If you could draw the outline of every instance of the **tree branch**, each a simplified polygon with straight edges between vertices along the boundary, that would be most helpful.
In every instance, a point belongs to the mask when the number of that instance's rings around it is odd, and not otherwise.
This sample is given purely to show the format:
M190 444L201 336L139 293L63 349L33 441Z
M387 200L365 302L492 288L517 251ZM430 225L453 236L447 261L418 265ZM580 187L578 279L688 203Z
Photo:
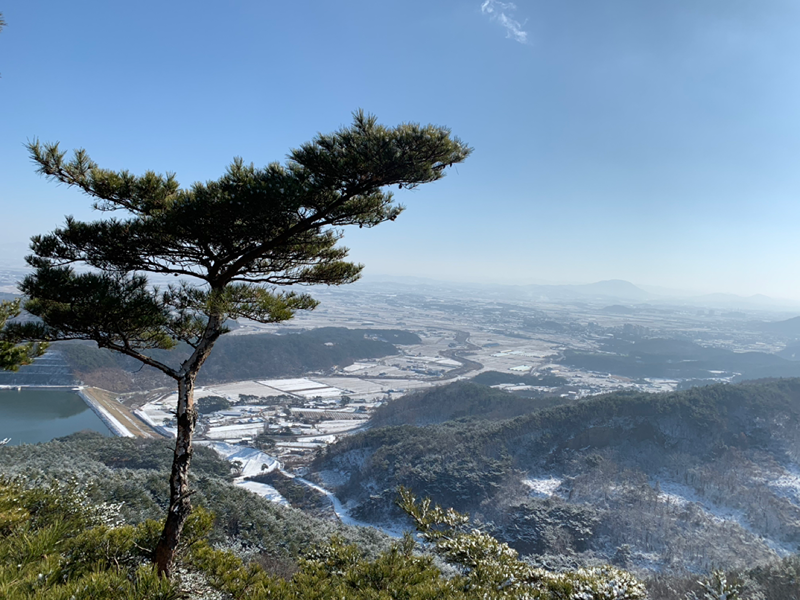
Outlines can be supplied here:
M109 341L103 341L102 344L98 341L98 346L107 348L129 356L147 365L155 368L161 371L170 377L176 380L180 379L180 375L178 371L135 350L126 342L123 344L119 344Z

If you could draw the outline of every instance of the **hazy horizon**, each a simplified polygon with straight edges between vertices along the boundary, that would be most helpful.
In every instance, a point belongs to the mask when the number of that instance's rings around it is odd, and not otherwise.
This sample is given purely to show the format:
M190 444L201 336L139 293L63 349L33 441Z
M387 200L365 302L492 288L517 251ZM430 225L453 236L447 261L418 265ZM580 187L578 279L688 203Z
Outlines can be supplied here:
M633 286L652 295L652 300L666 300L672 298L685 300L692 299L699 299L705 296L730 296L744 300L763 298L776 301L776 307L782 306L784 308L791 306L800 309L800 298L771 296L757 292L747 295L715 289L681 289L658 285L653 285L617 278L586 280L547 280L532 278L524 280L515 279L469 278L448 278L445 273L441 276L424 276L412 273L386 273L376 272L367 265L359 281L370 283L385 281L404 281L436 284L501 286L514 287L537 286L574 286L578 287L611 282L622 282ZM24 261L25 244L21 243L14 244L0 243L0 269L6 268L16 271L26 270L28 268ZM16 247L14 252L8 253L8 247ZM4 291L1 285L0 291Z
M354 261L366 263L366 273L492 283L587 283L615 279L701 294L718 293L800 300L800 253L796 231L800 216L800 122L795 57L800 49L796 28L800 6L787 0L765 3L677 0L671 3L546 1L448 0L438 3L264 4L250 0L223 7L209 2L116 4L92 0L77 7L51 1L2 8L7 27L0 33L0 92L6 116L0 139L2 218L0 244L22 245L17 257L4 255L4 261L21 260L29 237L58 227L66 214L93 220L89 198L37 176L24 148L26 140L60 141L64 149L84 147L102 168L175 172L182 185L219 177L235 155L261 166L284 157L291 148L350 122L352 110L363 108L388 126L408 121L445 125L476 150L441 182L395 196L407 209L398 220L373 230L347 230L344 239Z

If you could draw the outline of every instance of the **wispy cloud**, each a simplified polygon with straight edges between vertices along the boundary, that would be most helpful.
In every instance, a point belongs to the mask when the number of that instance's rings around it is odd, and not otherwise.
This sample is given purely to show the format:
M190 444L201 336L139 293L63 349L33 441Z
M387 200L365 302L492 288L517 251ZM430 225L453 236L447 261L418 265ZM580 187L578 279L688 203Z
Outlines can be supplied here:
M513 13L516 9L516 5L510 2L503 2L499 0L484 0L481 6L481 12L486 15L492 20L497 22L506 29L506 37L523 44L527 44L528 33L523 29L524 24L510 17L508 13Z

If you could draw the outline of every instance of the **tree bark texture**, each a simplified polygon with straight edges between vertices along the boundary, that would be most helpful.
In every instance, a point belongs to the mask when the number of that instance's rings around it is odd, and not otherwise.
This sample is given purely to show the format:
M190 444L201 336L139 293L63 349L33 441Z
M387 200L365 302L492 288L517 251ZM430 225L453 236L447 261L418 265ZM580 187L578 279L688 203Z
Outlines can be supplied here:
M180 371L175 374L178 383L177 422L176 442L170 479L170 503L164 527L154 555L154 561L160 575L167 577L171 576L183 528L191 510L189 479L189 470L193 452L192 441L198 415L194 400L194 387L197 374L210 353L216 341L223 332L223 317L218 314L211 314L204 333L191 357L184 362Z
M191 373L178 380L177 429L177 436L170 480L170 502L165 524L154 557L159 574L167 577L171 576L177 550L184 524L191 511L189 480L189 471L193 451L192 440L197 418L194 400L194 381L197 373Z

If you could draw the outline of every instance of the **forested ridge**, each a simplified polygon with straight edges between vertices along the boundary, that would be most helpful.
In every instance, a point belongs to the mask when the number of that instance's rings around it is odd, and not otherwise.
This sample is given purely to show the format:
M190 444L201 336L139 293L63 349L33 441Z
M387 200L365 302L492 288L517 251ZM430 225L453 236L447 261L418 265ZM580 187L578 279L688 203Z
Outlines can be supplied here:
M397 354L396 344L419 344L419 337L412 333L399 330L372 330L328 327L281 335L269 334L227 335L221 338L198 378L199 385L229 381L296 376L311 371L318 371L347 366L357 360L377 358ZM147 368L141 369L141 365L132 359L87 343L70 342L56 345L78 378L88 384L116 391L126 391L132 389L146 389L168 384L167 379L157 371ZM172 351L152 351L153 355L165 362L178 364L186 350L180 347Z
M795 550L800 540L800 490L796 485L800 447L800 380L789 379L703 387L669 394L615 393L550 408L537 408L513 419L485 419L519 401L495 390L478 391L458 383L436 393L454 403L463 390L464 406L476 408L475 416L422 427L411 426L379 427L339 440L313 466L322 481L333 474L339 496L356 504L359 517L379 522L396 517L386 500L399 484L471 514L498 536L522 552L557 557L552 560L615 560L645 569L706 570L719 566L743 566L749 561L770 560ZM391 412L396 415L414 413L406 422L435 422L443 410L434 404L426 406L413 397L400 399Z
M146 567L167 496L164 472L169 468L172 451L167 441L111 438L85 432L43 444L0 447L0 474L17 478L0 482L0 555L9 568L0 569L0 592L11 598L174 598L190 589L190 598L214 598L220 591L235 599L282 598L517 598L641 598L642 589L625 571L644 577L650 600L683 600L688 591L703 592L700 583L740 590L741 599L784 600L800 593L800 561L789 554L781 559L773 549L781 544L794 550L800 537L800 523L792 499L769 493L769 484L752 485L767 474L778 478L797 454L796 426L800 409L800 380L781 380L738 385L716 386L663 395L616 394L554 407L473 384L458 383L429 392L427 400L441 400L444 408L421 402L418 394L396 400L398 409L412 407L415 420L430 411L437 420L463 397L473 416L430 426L377 427L337 443L315 466L353 471L350 481L336 490L360 518L380 521L388 516L407 529L414 524L395 511L399 483L412 484L416 498L430 496L444 506L452 505L472 513L479 530L450 511L425 513L439 523L429 540L442 560L453 561L459 576L441 576L439 563L419 554L409 540L394 545L376 530L346 527L270 503L231 484L231 466L203 446L196 449L193 482L198 512L189 525L180 576L170 581L154 579ZM679 478L682 491L694 490L697 498L685 504L663 500ZM533 496L524 479L558 483L551 497ZM708 506L728 506L740 521L707 515ZM532 411L513 418L480 419L519 409L523 400ZM510 542L526 561L496 542L493 537ZM502 587L512 573L521 587ZM42 554L25 554L27 546L41 549Z
M126 523L137 524L149 519L161 519L168 500L167 474L171 465L173 449L169 440L149 440L138 438L109 438L93 432L82 432L43 444L11 446L0 446L0 475L23 476L30 481L71 481L86 492L89 502L121 503L120 516ZM376 530L343 527L334 521L316 519L299 511L268 502L247 491L231 485L231 465L212 450L198 445L194 450L193 501L216 514L210 540L220 542L232 538L274 558L294 559L305 546L326 542L331 535L338 535L350 542L357 542L370 556L388 547L388 539Z
M193 484L197 507L187 522L173 578L159 577L150 563L161 525L154 517L161 513L168 497L163 475L170 463L170 450L166 442L103 437L95 434L78 434L43 444L0 448L0 596L9 600L96 600L104 597L126 600L173 600L178 598L254 600L277 599L431 600L436 599L537 598L544 600L642 600L645 587L627 572L608 566L557 572L536 567L518 559L516 553L477 530L455 513L435 508L408 495L403 498L417 526L439 563L409 536L393 543L375 529L346 527L329 520L316 519L298 510L278 506L230 484L230 465L202 446L197 448ZM446 576L440 571L442 561L452 564Z
M608 339L601 342L599 351L588 351L567 349L559 360L564 364L589 371L608 373L634 378L664 378L708 380L722 372L734 377L737 381L771 377L800 377L800 364L784 352L774 354L762 352L735 352L724 348L708 347L686 340L659 338L641 338L632 340L622 339Z
M376 409L371 417L370 422L372 427L407 424L420 425L440 423L451 420L465 418L494 420L511 418L544 408L565 403L564 399L552 396L535 399L521 396L470 382L458 382L450 385L435 387L408 394L391 402L385 403Z

